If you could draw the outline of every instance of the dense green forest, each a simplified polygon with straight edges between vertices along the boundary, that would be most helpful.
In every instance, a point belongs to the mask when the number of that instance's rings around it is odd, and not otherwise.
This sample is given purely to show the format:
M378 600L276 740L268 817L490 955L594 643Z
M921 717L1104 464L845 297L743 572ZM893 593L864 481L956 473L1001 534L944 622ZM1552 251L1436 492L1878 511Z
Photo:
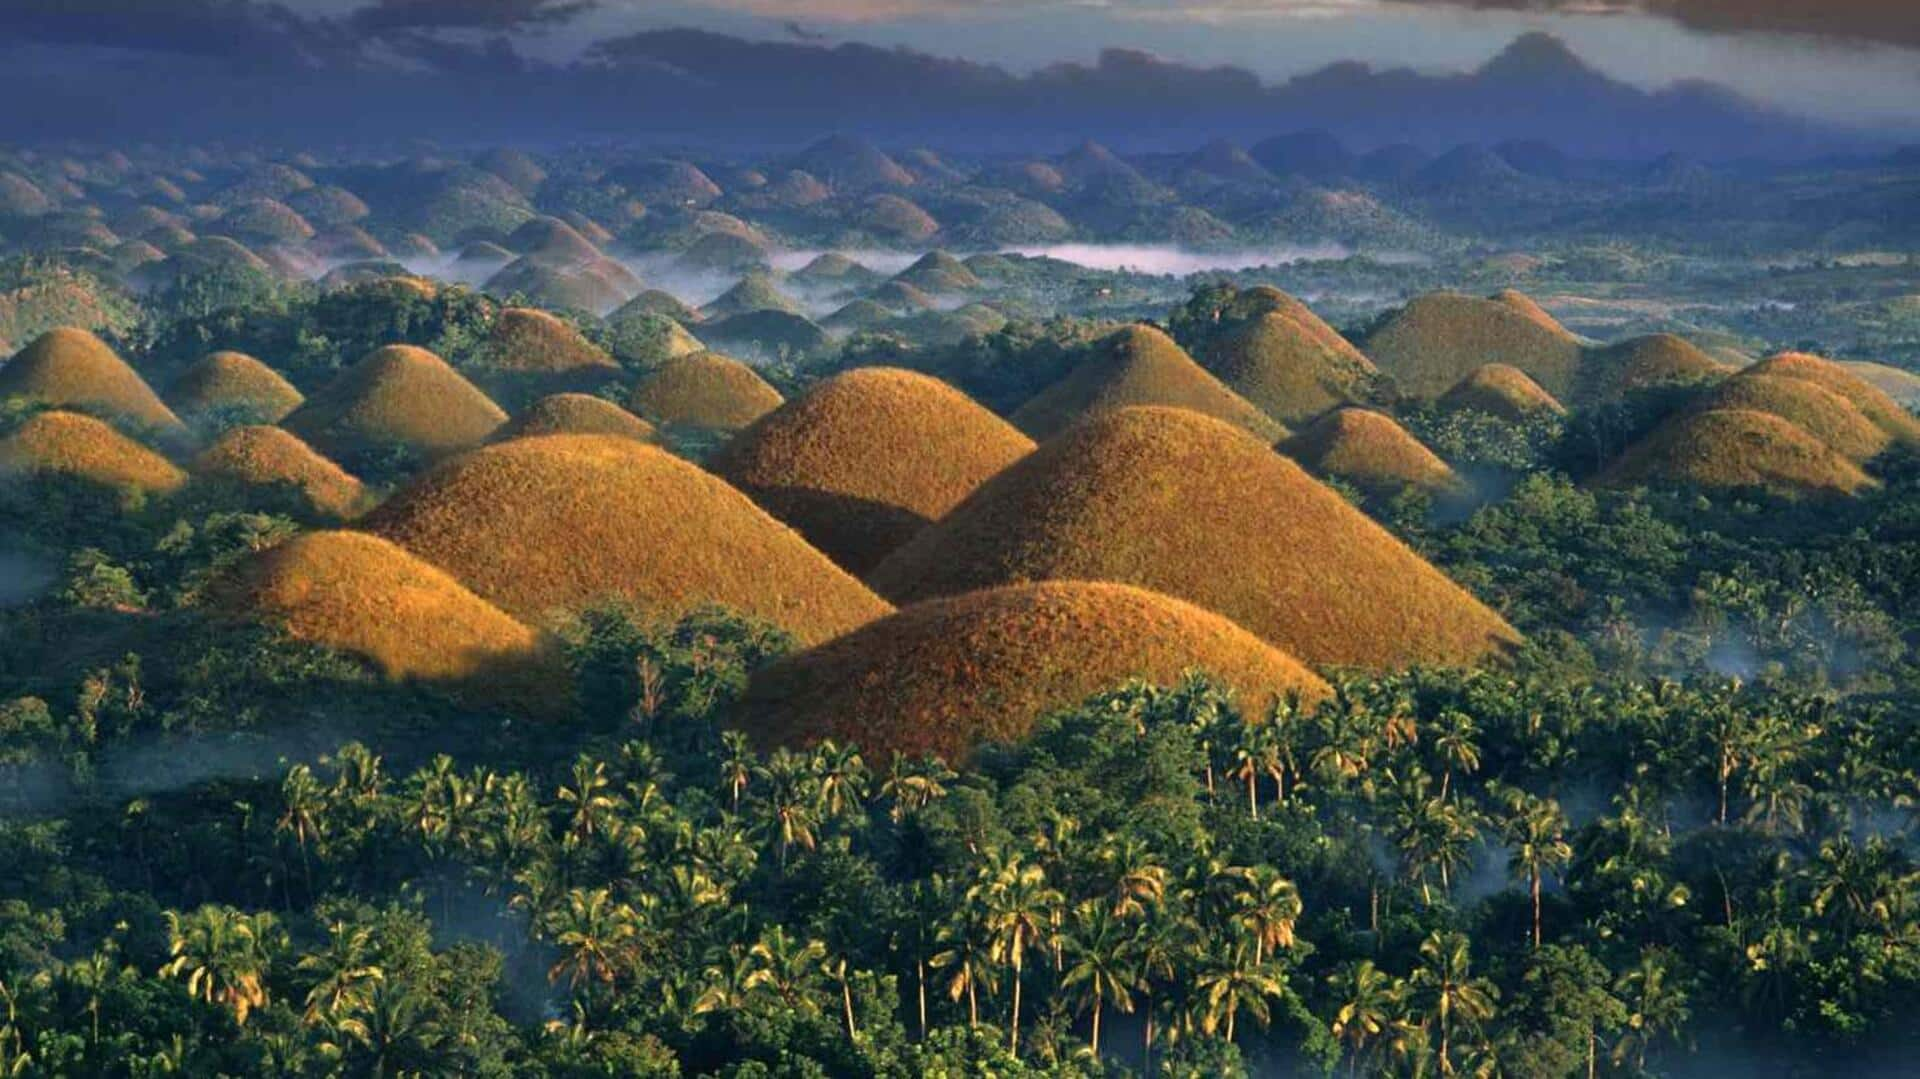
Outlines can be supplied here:
M352 658L204 613L201 593L232 562L312 525L292 499L199 486L169 500L127 499L45 479L0 489L8 599L0 625L0 1075L572 1075L1361 1074L1409 1075L1895 1074L1916 1049L1909 1008L1920 988L1920 878L1910 853L1920 778L1913 644L1920 643L1920 466L1899 449L1872 464L1881 485L1848 500L1787 500L1755 491L1623 491L1584 485L1596 464L1677 407L1669 390L1527 423L1409 408L1402 421L1492 498L1352 497L1529 636L1507 668L1339 676L1328 704L1240 700L1201 670L1176 685L1121 684L966 762L871 756L848 744L758 752L729 722L750 674L796 646L781 630L718 608L662 625L612 606L580 613L564 635L571 696L564 721L503 712L378 677ZM157 382L216 346L274 355L303 380L321 377L377 345L407 340L464 362L485 309L470 293L289 293L211 279L158 296L120 339ZM868 338L834 361L773 372L793 388L864 355L914 364L1003 409L1059 377L1097 330L1062 318L933 349ZM586 332L634 371L653 364L646 327L588 323ZM392 482L413 462L371 457L353 463L368 482Z

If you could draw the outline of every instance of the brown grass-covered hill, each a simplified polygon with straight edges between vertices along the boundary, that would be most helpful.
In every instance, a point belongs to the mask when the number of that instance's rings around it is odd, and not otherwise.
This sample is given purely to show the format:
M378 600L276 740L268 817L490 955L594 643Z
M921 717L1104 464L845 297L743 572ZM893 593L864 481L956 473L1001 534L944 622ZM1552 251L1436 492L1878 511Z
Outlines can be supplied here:
M796 315L805 313L799 303L782 292L772 277L763 272L750 272L720 296L702 307L703 319L712 320L764 310L773 310Z
M1860 464L1876 456L1892 442L1892 437L1848 399L1813 381L1751 370L1730 378L1707 392L1697 405L1698 410L1721 409L1745 409L1772 414L1795 424L1843 456Z
M1449 410L1471 410L1486 413L1505 420L1518 422L1542 413L1558 415L1567 412L1563 405L1522 370L1507 364L1488 363L1477 367L1439 399L1440 406Z
M1894 401L1910 411L1920 407L1920 375L1888 365L1869 361L1836 361L1846 370L1889 395Z
M242 352L222 350L211 353L192 365L173 382L167 394L173 406L183 417L192 418L214 412L235 412L259 423L276 423L304 403L304 395L282 376L259 360Z
M136 490L164 494L174 492L186 482L186 474L165 458L129 438L101 420L77 413L54 410L35 414L0 441L0 476L47 475L70 477L117 490Z
M712 461L710 467L855 575L864 574L933 520L943 516L983 482L1034 449L1034 443L1002 419L943 382L920 373L875 367L854 369L819 384L737 435Z
M557 684L540 635L467 589L450 575L386 540L359 532L327 531L304 533L239 563L209 591L214 606L228 616L277 626L293 637L360 657L389 680L427 683L507 703L530 703Z
M609 322L640 316L663 316L682 326L697 324L701 317L697 310L669 293L658 289L649 289L640 293L608 317Z
M1769 413L1743 409L1719 409L1684 414L1666 423L1630 447L1595 479L1604 486L1758 487L1787 496L1850 494L1876 483L1854 463L1790 421Z
M278 427L259 425L239 427L227 432L194 459L191 470L197 477L251 487L286 487L296 491L311 513L345 520L364 510L368 496L360 481L312 449L298 437Z
M805 643L823 640L882 616L890 606L727 483L659 448L615 436L555 435L502 442L445 462L397 493L367 518L366 527L448 570L483 597L522 618L536 619L610 600L630 602L650 617L673 618L705 604L719 604L780 624Z
M629 409L651 422L667 426L729 431L744 428L784 403L781 394L744 363L708 350L667 360L635 386L629 400Z
M1129 406L1156 405L1184 408L1234 424L1270 443L1288 434L1284 426L1222 383L1158 328L1136 323L1095 344L1091 354L1058 382L1035 396L1011 415L1012 424L1041 441L1087 417L1103 415Z
M1368 492L1389 494L1409 488L1435 493L1453 492L1463 487L1460 479L1448 465L1389 416L1366 408L1341 408L1320 418L1280 444L1278 449L1319 475L1337 478Z
M531 308L506 307L500 310L486 339L476 353L475 363L495 370L531 374L560 374L603 371L614 372L619 368L611 356L585 338L575 327L547 312Z
M1503 620L1297 464L1228 424L1183 409L1134 407L1082 423L1001 473L880 565L868 580L898 604L1026 580L1113 580L1165 592L1224 615L1306 663L1384 668L1421 664L1476 664L1519 639Z
M1361 343L1361 350L1393 378L1401 391L1412 397L1437 398L1482 363L1497 362L1520 368L1553 395L1565 401L1575 389L1582 355L1580 340L1534 306L1530 311L1510 300L1476 298L1455 293L1437 292L1418 297L1373 329Z
M0 400L15 397L35 399L51 404L105 412L155 429L177 430L182 423L139 374L93 333L79 328L61 327L44 333L0 367Z
M589 394L575 393L559 393L542 398L521 411L495 433L493 441L553 434L588 434L622 436L645 442L658 442L659 434L651 424L610 401Z
M1135 677L1170 683L1192 668L1205 669L1234 687L1243 705L1256 712L1277 695L1296 692L1307 703L1327 697L1328 686L1302 664L1221 616L1159 593L1114 583L1048 582L989 589L921 603L760 671L740 708L741 724L762 744L806 744L828 738L858 745L873 759L897 750L910 756L930 752L958 764L981 743L1021 739L1039 717Z
M1577 396L1582 402L1619 401L1632 391L1660 385L1710 382L1726 377L1732 370L1687 340L1671 334L1652 334L1623 341L1589 351L1583 361Z
M413 346L393 345L376 350L329 383L283 421L286 427L329 456L341 456L369 447L399 444L432 458L482 444L508 418L498 405L435 354Z
M1770 357L1747 369L1747 373L1778 375L1813 382L1847 399L1895 441L1906 446L1920 445L1920 422L1883 390L1855 374L1839 363L1809 354L1789 352Z
M1211 338L1197 351L1199 360L1227 386L1283 424L1297 425L1345 404L1366 401L1380 376L1376 366L1302 303L1276 290L1260 290L1278 295L1270 309L1257 313Z

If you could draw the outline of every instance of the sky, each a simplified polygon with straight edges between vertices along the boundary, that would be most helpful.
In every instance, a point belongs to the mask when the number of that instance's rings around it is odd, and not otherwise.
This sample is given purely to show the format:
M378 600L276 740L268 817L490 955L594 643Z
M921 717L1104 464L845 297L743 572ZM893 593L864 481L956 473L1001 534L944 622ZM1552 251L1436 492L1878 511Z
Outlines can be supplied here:
M1436 71L1472 69L1527 30L1549 30L1606 73L1649 88L1693 77L1723 83L1754 99L1826 120L1920 128L1920 0L384 0L394 8L462 5L468 11L544 10L567 17L528 21L516 30L516 45L529 54L565 58L597 39L644 29L691 26L758 38L895 45L1028 70L1061 60L1088 61L1102 47L1138 48L1187 63L1232 64L1277 81L1342 59ZM295 10L338 13L362 6L369 0L291 0Z
M1591 64L1613 76L1650 88L1693 77L1723 83L1755 99L1827 120L1920 126L1920 0L1887 0L1885 26L1864 18L1855 34L1764 33L1769 23L1732 18L1707 30L1659 15L1609 10L1602 0L1562 5L1610 12L1602 15L1520 10L1529 0L1426 4L1383 0L742 0L609 0L548 43L549 48L567 49L571 36L613 33L617 27L695 25L751 36L815 35L997 62L1022 71L1063 59L1085 60L1104 45L1137 48L1189 63L1234 64L1276 81L1343 59L1437 71L1475 68L1521 33L1541 29L1558 35ZM1812 5L1874 7L1854 0L1810 0ZM1723 7L1740 8L1740 0L1719 0Z
M528 59L565 64L589 55L594 44L643 31L693 27L761 41L825 45L851 42L993 64L1020 75L1063 62L1092 64L1106 48L1132 49L1190 67L1232 66L1273 84L1345 61L1439 73L1474 70L1527 31L1547 31L1604 74L1650 90L1691 79L1715 83L1786 112L1913 140L1920 131L1920 0L0 0L0 66L30 81L47 73L74 78L75 86L144 55L224 63L273 93L297 84L309 68L351 73L376 60L458 73L477 89L508 85L494 76Z

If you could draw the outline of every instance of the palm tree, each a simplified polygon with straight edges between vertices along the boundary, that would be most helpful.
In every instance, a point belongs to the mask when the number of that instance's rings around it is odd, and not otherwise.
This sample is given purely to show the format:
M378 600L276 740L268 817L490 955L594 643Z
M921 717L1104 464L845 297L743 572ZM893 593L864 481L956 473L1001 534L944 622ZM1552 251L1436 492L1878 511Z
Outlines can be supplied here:
M1130 964L1136 973L1139 987L1145 1000L1144 1015L1144 1074L1152 1074L1152 1053L1155 1037L1155 985L1174 982L1177 969L1189 951L1180 924L1161 907L1157 907L1136 928L1127 945Z
M271 913L249 914L226 906L207 904L186 915L173 911L167 912L171 959L158 972L164 977L186 977L188 991L197 998L229 1008L242 1026L252 1011L268 1002L267 978L274 954L283 943L281 931Z
M865 799L869 773L857 747L841 746L830 739L823 741L812 750L812 764L818 780L818 797L823 816L829 820L836 819L859 805Z
M1864 925L1873 925L1884 932L1893 924L1902 894L1912 891L1916 878L1912 868L1895 848L1876 835L1862 847L1848 835L1823 843L1810 869L1813 880L1812 907L1814 914L1832 919L1843 933L1851 933Z
M1270 1021L1269 1000L1287 995L1287 986L1277 965L1256 959L1257 947L1247 935L1231 941L1225 952L1210 956L1194 980L1202 1006L1202 1029L1209 1034L1215 1033L1224 1018L1224 1038L1230 1042L1234 1040L1238 1013L1245 1010L1264 1026Z
M1253 868L1249 873L1246 886L1239 894L1240 905L1234 920L1247 931L1254 943L1256 964L1263 963L1276 949L1293 947L1294 929L1303 907L1297 887L1272 867L1263 865Z
M1270 757L1277 757L1277 747L1271 745L1271 729L1261 724L1240 723L1235 731L1231 750L1233 767L1229 775L1245 783L1251 820L1259 820L1257 779L1268 770L1267 762Z
M442 1039L427 1011L425 998L410 982L396 980L377 983L366 1004L349 1028L362 1045L369 1064L364 1073L378 1077L416 1073L427 1062Z
M1811 787L1799 777L1798 770L1807 747L1808 734L1790 719L1770 713L1755 720L1748 752L1746 786L1752 803L1747 814L1748 823L1759 823L1768 833L1774 833L1783 825L1797 832L1803 828L1805 804L1812 795Z
M1469 714L1450 709L1439 717L1433 745L1442 766L1443 775L1439 796L1442 801L1448 798L1451 776L1456 771L1469 775L1478 770L1482 758L1477 742L1480 732L1476 721Z
M336 776L334 794L345 798L357 806L364 807L379 797L384 787L381 757L373 753L360 743L352 742L341 748L336 758Z
M288 771L282 786L282 813L276 824L277 830L292 837L300 850L305 881L309 892L312 888L311 868L308 854L309 846L318 843L324 836L324 822L327 809L327 793L306 764L297 764Z
M1621 1063L1631 1054L1636 1071L1644 1071L1648 1048L1661 1037L1678 1037L1690 1015L1686 994L1670 977L1667 953L1658 947L1650 947L1643 950L1636 965L1621 976L1615 990L1627 1008L1626 1029L1612 1051L1615 1063Z
M765 801L777 840L780 866L785 867L789 850L796 846L810 851L815 847L818 822L816 810L819 804L818 779L806 760L783 747L775 751L764 766L757 768L755 774L766 783Z
M850 1041L858 1041L858 1034L850 982L853 971L846 956L832 956L821 965L824 972L836 982L840 989L843 1007L843 1016Z
M957 775L935 756L909 758L895 750L879 793L891 803L890 816L895 823L901 822L908 815L919 811L947 794L946 784L955 779Z
M1532 947L1537 950L1542 945L1542 879L1545 874L1563 868L1572 858L1573 850L1566 838L1567 821L1558 803L1552 799L1535 796L1516 788L1503 788L1496 792L1504 804L1505 814L1501 823L1502 834L1510 852L1509 872L1516 876L1523 875L1528 883L1532 907Z
M559 802L571 808L568 827L568 835L577 839L590 838L604 831L606 820L618 807L618 796L613 792L604 762L595 761L583 754L572 765L569 784L560 787L557 797Z
M952 971L946 982L947 997L957 1003L963 995L967 1001L970 1028L979 1026L978 995L981 987L993 992L992 971L990 965L991 946L981 913L974 903L964 900L941 925L936 936L936 946L940 949L927 961L935 970Z
M756 759L746 735L739 730L726 730L721 733L722 756L720 766L722 783L728 792L731 811L737 813L741 796L751 780L756 767Z
M1119 918L1136 918L1145 916L1149 906L1158 904L1163 898L1167 881L1167 872L1144 842L1131 835L1123 835L1100 848L1099 860L1111 883L1106 889L1112 915Z
M754 964L754 971L745 979L744 988L750 991L764 989L777 996L787 1011L809 1016L819 1012L816 989L821 966L826 957L826 947L820 940L809 940L802 944L790 939L783 926L775 925L765 931L749 950L748 955Z
M309 1025L334 1022L347 1013L364 1006L369 989L386 976L372 956L372 932L370 928L350 925L336 920L328 925L328 944L324 950L302 956L296 965L298 973L313 978L313 985L306 995L303 1019Z
M1064 899L1047 884L1044 871L1037 865L1023 863L1017 853L996 865L990 863L979 882L968 892L968 901L980 904L994 959L1011 969L1012 1001L1010 1024L1010 1054L1018 1055L1024 961L1027 951L1042 945L1049 935L1055 912Z
M613 985L634 957L639 931L639 916L631 906L615 901L606 887L588 891L576 888L567 893L565 906L553 914L547 928L563 955L549 970L550 983L565 977L571 990L578 991L582 986Z
M1372 961L1363 959L1347 964L1328 978L1329 987L1339 1005L1330 1029L1334 1035L1350 1045L1349 1075L1356 1074L1370 1042L1387 1030L1402 990L1390 974L1377 968Z
M1456 1022L1473 1026L1492 1017L1497 992L1489 981L1472 977L1468 937L1464 933L1434 931L1419 946L1421 963L1414 971L1408 983L1418 1013L1433 1021L1439 1030L1438 1061L1442 1074L1454 1074L1450 1051Z
M1075 908L1071 928L1066 935L1067 966L1061 982L1063 989L1080 988L1079 996L1091 1013L1091 1046L1095 1059L1099 1058L1102 1006L1108 1002L1124 1014L1133 1011L1132 989L1138 985L1138 974L1129 964L1127 941L1121 925L1105 905L1097 901L1088 901Z

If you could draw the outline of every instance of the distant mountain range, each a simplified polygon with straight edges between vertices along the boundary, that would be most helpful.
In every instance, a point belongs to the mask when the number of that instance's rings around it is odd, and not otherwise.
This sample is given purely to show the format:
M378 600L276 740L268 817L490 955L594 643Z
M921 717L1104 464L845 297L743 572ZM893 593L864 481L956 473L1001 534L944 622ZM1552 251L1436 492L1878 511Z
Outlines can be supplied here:
M1276 85L1234 67L1195 67L1128 50L1106 50L1092 63L1059 63L1028 74L904 49L753 41L696 30L662 30L602 41L578 61L558 66L532 63L504 44L453 50L399 68L360 63L304 69L176 57L48 59L0 65L0 94L36 106L0 114L0 137L17 139L141 137L390 140L425 137L448 143L512 141L549 144L589 139L668 139L709 144L792 141L825 129L974 150L1022 152L1089 135L1131 152L1193 146L1197 134L1255 142L1279 130L1327 130L1361 150L1406 143L1437 151L1462 143L1546 141L1575 156L1646 159L1677 151L1696 159L1788 158L1885 149L1871 134L1825 125L1756 104L1719 85L1689 81L1650 91L1607 77L1548 34L1524 35L1476 71L1437 75L1344 61Z

